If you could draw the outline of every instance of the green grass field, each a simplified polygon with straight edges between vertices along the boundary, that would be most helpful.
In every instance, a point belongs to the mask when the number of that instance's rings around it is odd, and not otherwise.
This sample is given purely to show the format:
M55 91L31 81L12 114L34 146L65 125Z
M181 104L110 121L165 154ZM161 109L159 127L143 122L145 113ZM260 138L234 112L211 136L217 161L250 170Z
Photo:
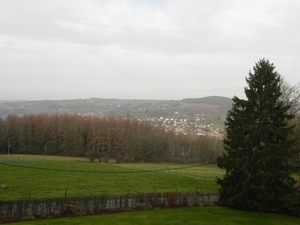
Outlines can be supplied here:
M56 224L65 225L90 225L94 224L109 225L113 224L122 225L129 225L133 224L146 225L158 225L156 224L170 225L243 225L298 225L300 222L299 218L283 215L250 212L234 210L222 207L214 206L209 207L194 207L171 209L158 209L154 210L130 212L122 213L80 217L71 217L59 219L53 219L34 221L11 223L13 225L32 225L52 225Z
M196 190L204 192L217 193L218 188L215 182L216 177L222 177L224 172L217 167L211 165L192 167L170 164L156 164L142 163L120 164L108 163L110 164L90 163L84 158L79 158L44 156L18 155L0 155L0 184L7 184L7 189L0 189L0 200L33 199L64 197L66 189L68 197L78 196L99 195L117 195L125 193L154 192L166 192L176 190L180 192L192 192ZM118 224L122 225L133 224L147 225L156 224L172 225L181 224L189 225L202 224L208 225L217 224L229 225L234 224L279 225L283 224L288 225L300 224L300 219L293 217L282 215L249 212L233 210L226 208L215 206L209 207L194 207L171 209L160 209L93 216L77 217L72 217L57 219L52 219L14 223L11 224L29 225L30 224L36 225L55 224Z
M65 197L65 189L68 197L81 196L87 196L91 194L95 196L104 195L118 195L127 193L136 194L134 193L168 192L177 190L179 192L192 192L197 191L205 193L218 193L218 188L215 181L217 176L222 177L224 172L215 166L203 166L191 167L169 164L146 164L142 163L130 164L110 164L90 163L83 158L75 158L44 156L16 155L0 155L0 169L1 173L0 180L0 184L7 184L7 189L0 189L0 200L39 199L61 197Z

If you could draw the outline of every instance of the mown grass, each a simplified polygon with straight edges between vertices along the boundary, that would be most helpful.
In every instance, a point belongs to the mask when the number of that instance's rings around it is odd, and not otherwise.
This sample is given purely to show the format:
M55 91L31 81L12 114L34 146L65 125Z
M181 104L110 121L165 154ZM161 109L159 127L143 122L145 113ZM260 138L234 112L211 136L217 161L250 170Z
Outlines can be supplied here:
M76 161L87 162L88 160L87 158L79 157L60 156L51 156L39 155L21 154L9 154L11 155L4 154L0 154L0 162L20 161Z
M5 163L0 165L0 184L4 183L9 186L5 189L0 189L0 200L27 199L38 199L45 198L64 197L65 190L67 190L67 196L108 195L117 195L125 193L152 192L165 192L177 190L180 192L195 191L197 186L198 191L216 193L218 188L215 182L216 177L222 177L224 172L217 167L209 165L205 166L189 167L170 164L155 164L143 163L121 164L111 164L89 163L83 158L54 157L19 155L0 155L0 162ZM14 223L23 225L32 224L36 225L53 224L118 224L122 225L133 224L145 224L149 225L154 224L183 224L187 225L204 224L210 225L213 224L246 224L266 225L270 224L274 225L285 224L289 225L300 224L300 219L293 217L283 215L238 211L216 206L209 207L194 207L171 209L161 209L145 211L131 212L93 216L77 217L73 217Z
M199 165L183 165L165 164L161 164L139 163L123 163L121 164L117 164L115 165L121 167L126 168L130 168L140 170L164 170L160 172L162 172L174 174L181 175L194 178L197 179L215 181L216 177L222 177L224 174L224 170L219 169L216 165L207 165L203 166Z
M204 166L190 167L166 164L144 164L140 163L132 164L110 164L90 163L82 159L75 158L15 155L8 156L0 155L0 171L0 184L7 184L7 189L0 189L0 200L36 199L64 197L67 189L67 197L84 196L92 195L96 196L103 195L117 195L131 193L170 192L170 191L187 192L192 192L197 191L205 193L217 193L218 188L215 182L216 176L223 176L223 171L214 166Z
M208 207L194 207L171 209L159 209L153 210L110 214L94 216L74 217L33 221L14 223L11 225L27 225L31 224L36 225L50 225L54 224L67 225L89 225L93 224L110 225L112 224L125 225L137 224L142 225L154 225L158 224L171 225L246 225L291 225L298 225L300 222L299 218L283 215L263 213L258 213L234 210L222 207L214 206Z

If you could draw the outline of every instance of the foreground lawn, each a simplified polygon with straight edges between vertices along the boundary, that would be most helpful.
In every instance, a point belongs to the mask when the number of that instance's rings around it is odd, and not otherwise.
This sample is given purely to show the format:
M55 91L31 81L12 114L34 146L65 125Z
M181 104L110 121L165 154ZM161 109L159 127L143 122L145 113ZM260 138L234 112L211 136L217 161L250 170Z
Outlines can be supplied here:
M218 193L218 188L215 181L216 176L223 176L224 172L217 167L213 166L201 166L193 167L165 164L145 164L141 163L123 164L109 164L91 163L87 162L83 159L70 158L66 157L15 155L0 155L0 184L6 184L8 188L0 190L0 200L36 199L64 197L66 192L67 197L111 195L119 195L127 193L136 194L136 193L167 192L173 191L184 192L193 192L197 191L205 193Z
M144 211L109 214L96 216L74 217L58 219L54 219L35 221L11 223L17 225L47 225L57 224L64 225L88 225L92 224L111 225L111 224L126 225L136 224L143 225L156 225L158 224L171 225L247 225L300 225L300 218L293 217L282 215L262 213L257 213L233 210L226 208L215 206L210 207L194 207L174 209L161 209Z

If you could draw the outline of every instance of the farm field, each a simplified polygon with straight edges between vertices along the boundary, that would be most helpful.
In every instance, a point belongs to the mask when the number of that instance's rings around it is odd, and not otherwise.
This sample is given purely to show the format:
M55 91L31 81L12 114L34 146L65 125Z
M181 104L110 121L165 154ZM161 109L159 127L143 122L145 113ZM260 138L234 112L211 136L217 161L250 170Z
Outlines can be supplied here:
M11 223L11 225L50 225L54 224L69 225L86 225L97 224L108 225L112 224L125 225L135 224L144 225L154 225L158 224L171 225L232 225L254 225L252 224L261 225L298 225L300 221L299 218L283 215L263 213L258 213L234 210L222 207L214 206L208 207L194 207L171 209L162 209L142 211L119 213L94 216L76 217L72 217L57 219L52 219L32 221L25 222Z
M0 200L7 200L44 199L47 198L87 196L114 195L143 193L176 191L181 192L190 192L217 193L218 188L215 182L216 177L222 177L225 172L214 166L194 166L167 164L156 164L142 163L120 164L110 163L106 164L96 163L90 163L84 158L77 158L46 156L18 155L0 155L0 184L7 184L7 189L0 189Z

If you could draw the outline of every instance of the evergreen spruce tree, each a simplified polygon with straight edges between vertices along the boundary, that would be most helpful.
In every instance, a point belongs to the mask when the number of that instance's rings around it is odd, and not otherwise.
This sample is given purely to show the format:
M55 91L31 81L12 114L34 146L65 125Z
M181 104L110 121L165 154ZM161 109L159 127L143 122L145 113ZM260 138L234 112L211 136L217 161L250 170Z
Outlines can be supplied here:
M248 85L245 89L246 100L240 99L234 96L233 101L232 109L228 111L225 124L226 134L224 140L224 144L226 153L222 156L218 158L218 167L226 169L226 173L222 179L217 179L217 183L221 186L219 203L222 205L245 210L266 211L280 210L283 197L295 192L294 185L296 181L291 177L291 173L298 169L294 165L289 163L290 159L299 154L295 147L295 141L292 137L293 131L293 126L289 126L289 121L295 117L289 112L291 105L281 100L282 95L281 90L281 77L275 69L275 66L267 60L263 59L256 63L246 80Z

